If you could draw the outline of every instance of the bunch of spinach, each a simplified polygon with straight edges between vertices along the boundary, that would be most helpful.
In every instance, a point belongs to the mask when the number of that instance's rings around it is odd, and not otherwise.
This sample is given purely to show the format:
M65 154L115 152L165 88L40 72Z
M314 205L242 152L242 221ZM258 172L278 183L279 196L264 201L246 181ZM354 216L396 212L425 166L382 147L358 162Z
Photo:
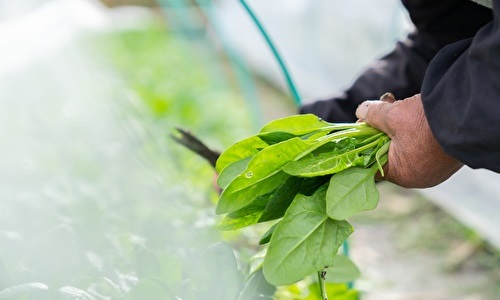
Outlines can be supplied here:
M216 162L216 169L219 174L218 183L223 191L217 204L216 213L225 215L218 227L222 230L234 230L258 223L276 220L260 240L260 244L269 244L261 266L266 280L273 285L289 285L333 265L339 248L354 230L346 219L361 211L374 209L378 203L379 194L375 185L374 176L386 162L390 139L386 134L363 123L336 124L327 122L311 114L291 116L273 121L264 126L258 134L239 141L224 151Z

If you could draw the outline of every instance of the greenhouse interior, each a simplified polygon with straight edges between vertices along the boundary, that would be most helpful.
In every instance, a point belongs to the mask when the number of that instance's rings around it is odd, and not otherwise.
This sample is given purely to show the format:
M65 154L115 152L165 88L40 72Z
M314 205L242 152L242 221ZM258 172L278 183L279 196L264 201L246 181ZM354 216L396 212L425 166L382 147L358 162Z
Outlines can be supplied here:
M463 167L444 182L429 188L405 188L385 180L374 180L390 157L390 137L363 122L337 123L299 112L301 107L341 92L352 84L368 65L388 53L415 28L401 1L255 0L5 0L0 2L0 137L0 200L0 299L163 300L243 300L264 299L289 300L495 300L500 296L500 175L492 170ZM335 192L353 188L361 186L353 202ZM332 167L325 169L335 155L350 158Z

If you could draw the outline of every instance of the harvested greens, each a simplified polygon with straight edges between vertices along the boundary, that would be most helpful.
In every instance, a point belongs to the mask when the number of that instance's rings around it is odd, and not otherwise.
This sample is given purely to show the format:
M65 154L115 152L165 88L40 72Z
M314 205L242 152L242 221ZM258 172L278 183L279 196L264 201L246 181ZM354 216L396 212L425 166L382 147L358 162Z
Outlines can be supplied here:
M373 209L377 206L379 197L374 178L377 171L383 172L381 167L386 163L390 139L386 134L363 123L336 124L327 122L312 114L291 116L273 121L264 126L259 133L238 142L223 152L216 162L216 169L219 174L218 184L223 190L215 212L226 215L218 226L221 230L234 230L258 223L276 220L260 240L260 244L268 244L262 267L266 280L273 285L289 285L333 265L339 248L354 230L346 219L361 211Z

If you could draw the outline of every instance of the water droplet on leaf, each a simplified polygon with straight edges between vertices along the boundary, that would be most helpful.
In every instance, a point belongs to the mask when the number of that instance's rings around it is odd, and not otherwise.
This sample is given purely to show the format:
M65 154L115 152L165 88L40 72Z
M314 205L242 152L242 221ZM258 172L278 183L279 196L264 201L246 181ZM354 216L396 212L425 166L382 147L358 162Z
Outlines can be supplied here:
M253 177L253 173L254 172L250 171L246 173L245 176L247 178L252 178Z

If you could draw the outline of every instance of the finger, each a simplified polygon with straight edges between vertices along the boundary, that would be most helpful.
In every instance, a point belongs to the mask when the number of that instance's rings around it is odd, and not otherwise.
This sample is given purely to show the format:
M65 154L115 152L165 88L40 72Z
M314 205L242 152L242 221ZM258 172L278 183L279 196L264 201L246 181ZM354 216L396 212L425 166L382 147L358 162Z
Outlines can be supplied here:
M389 109L393 104L388 102L382 101L374 101L370 100L364 102L359 105L356 111L356 115L360 120L365 122L369 125L387 133L391 138L392 134L392 131L387 121L388 117L388 113Z
M356 110L355 114L360 121L364 122L367 116L369 110L371 106L376 105L382 101L376 100L368 100L361 103Z

